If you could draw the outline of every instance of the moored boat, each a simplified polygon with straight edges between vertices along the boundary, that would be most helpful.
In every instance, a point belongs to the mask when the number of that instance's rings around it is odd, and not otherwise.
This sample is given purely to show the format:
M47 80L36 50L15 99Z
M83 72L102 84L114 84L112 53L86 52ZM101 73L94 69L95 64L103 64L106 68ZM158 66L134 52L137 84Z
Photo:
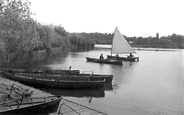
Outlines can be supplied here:
M25 89L14 83L15 84L10 85L2 84L0 84L0 102L4 102L8 100L11 100L18 97L28 97L32 96L32 95L34 91L35 90Z
M38 88L47 88L64 89L104 89L105 81L104 79L100 80L92 79L89 77L82 76L80 77L72 77L67 75L69 74L53 75L40 74L30 73L13 73L6 71L2 71L1 73L3 78L4 77L12 80L19 81L21 83Z
M0 115L17 115L34 114L40 114L49 113L57 111L59 104L62 98L59 96L49 96L45 97L35 97L25 98L23 97L19 98L15 98L12 100L7 101L0 103Z
M113 75L111 74L94 74L94 72L92 71L88 72L90 71L86 72L84 71L79 73L77 72L67 73L69 72L63 72L63 69L62 71L61 69L62 72L56 72L59 71L61 70L51 70L37 69L31 69L28 71L24 69L7 68L1 68L0 70L5 72L16 73L24 73L31 74L35 75L33 74L50 75L60 75L60 77L65 78L66 76L73 77L81 77L79 78L83 77L87 77L91 79L89 80L104 80L105 78L105 84L111 85L110 84L112 83ZM72 69L71 71L73 71ZM76 71L75 69L74 71ZM80 71L79 69L78 71ZM50 72L51 71L53 72Z
M102 59L94 58L86 57L87 61L92 62L104 64L108 64L121 65L123 64L121 60L117 60L107 59Z
M25 89L20 86L16 84L12 84L11 86L5 84L1 84L0 91L1 96L0 99L0 115L17 115L34 114L42 114L46 113L55 112L57 109L62 98L59 96L55 96L37 97L32 97L33 92L34 90Z

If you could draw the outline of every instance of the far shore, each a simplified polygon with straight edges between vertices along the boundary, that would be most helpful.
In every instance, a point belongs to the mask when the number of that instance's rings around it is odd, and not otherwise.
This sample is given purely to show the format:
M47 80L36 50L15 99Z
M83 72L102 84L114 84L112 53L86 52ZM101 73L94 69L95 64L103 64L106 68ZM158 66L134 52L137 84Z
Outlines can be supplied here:
M170 45L146 45L148 44L142 45L132 44L130 45L134 48L158 48L171 49L184 49L184 46L180 46ZM104 48L102 47L107 48L111 48L111 45L109 44L95 44L95 47L99 47Z

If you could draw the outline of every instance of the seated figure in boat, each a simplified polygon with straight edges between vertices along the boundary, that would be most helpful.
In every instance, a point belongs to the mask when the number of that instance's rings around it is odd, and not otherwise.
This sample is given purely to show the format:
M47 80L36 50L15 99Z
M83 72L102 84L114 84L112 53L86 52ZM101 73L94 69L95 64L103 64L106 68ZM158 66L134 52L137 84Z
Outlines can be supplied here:
M119 57L119 54L116 54L116 57Z
M101 61L102 60L104 59L103 54L100 55L100 56Z
M133 56L131 52L130 55L127 57L130 58L134 57L134 54Z

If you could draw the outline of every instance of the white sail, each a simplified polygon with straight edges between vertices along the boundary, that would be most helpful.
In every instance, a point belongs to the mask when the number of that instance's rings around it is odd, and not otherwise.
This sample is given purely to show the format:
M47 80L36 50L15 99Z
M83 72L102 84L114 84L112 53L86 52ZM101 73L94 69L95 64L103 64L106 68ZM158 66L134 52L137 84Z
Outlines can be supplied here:
M117 27L116 27L113 38L112 45L112 49L111 53L114 54L125 54L132 53L136 53L129 44L126 40L121 34Z

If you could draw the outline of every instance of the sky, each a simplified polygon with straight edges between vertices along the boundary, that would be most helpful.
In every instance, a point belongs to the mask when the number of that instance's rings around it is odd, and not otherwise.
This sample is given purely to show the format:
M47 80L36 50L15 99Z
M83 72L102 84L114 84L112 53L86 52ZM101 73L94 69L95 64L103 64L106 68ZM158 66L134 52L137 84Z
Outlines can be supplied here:
M123 35L130 37L134 37L134 36L138 37L142 36L143 37L156 36L157 31L160 36L166 36L171 35L175 33L179 35L184 35L184 0L29 0L31 3L31 11L35 13L34 19L41 23L48 24L61 25L66 31L71 32L82 32L91 33L95 32L104 33L113 33L117 26L119 30Z

